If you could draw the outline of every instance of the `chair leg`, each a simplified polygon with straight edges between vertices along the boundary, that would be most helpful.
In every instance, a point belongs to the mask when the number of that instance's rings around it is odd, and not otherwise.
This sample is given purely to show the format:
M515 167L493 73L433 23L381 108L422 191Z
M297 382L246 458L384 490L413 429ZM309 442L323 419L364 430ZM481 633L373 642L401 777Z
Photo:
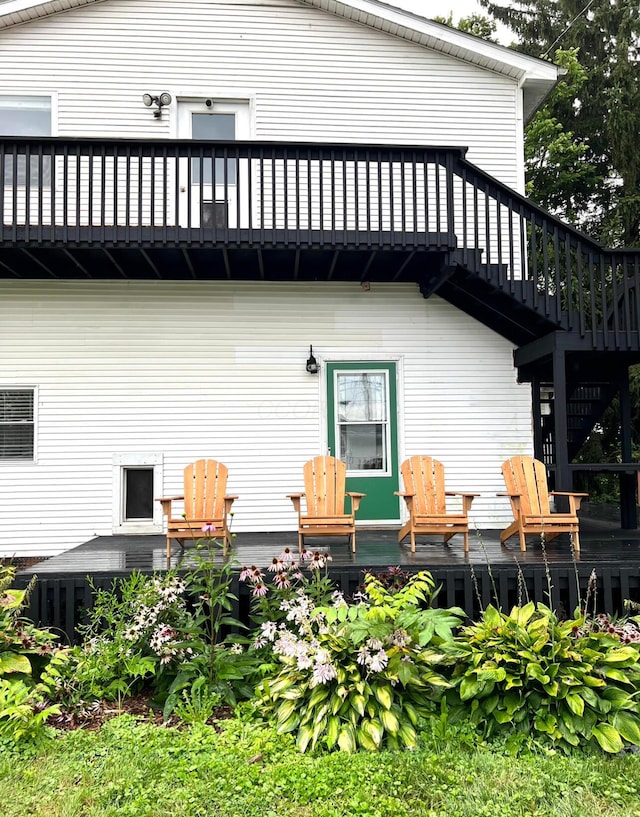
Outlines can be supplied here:
M519 531L520 548L521 552L526 552L526 540L524 531L521 527Z
M464 539L464 551L465 553L469 553L469 535L468 530L464 531L463 535Z
M415 533L412 529L411 532L410 536L411 546L411 552L415 554L416 548Z
M298 537L299 550L299 554L302 554L304 546L304 540L303 535L300 531Z
M580 548L579 533L577 529L574 533L573 537L574 549L576 553L580 553Z
M171 542L171 538L168 534L166 542L166 551L167 565L169 568L170 564L172 547Z
M356 551L356 538L355 529L353 533L353 534L350 535L351 543L351 549L354 554Z

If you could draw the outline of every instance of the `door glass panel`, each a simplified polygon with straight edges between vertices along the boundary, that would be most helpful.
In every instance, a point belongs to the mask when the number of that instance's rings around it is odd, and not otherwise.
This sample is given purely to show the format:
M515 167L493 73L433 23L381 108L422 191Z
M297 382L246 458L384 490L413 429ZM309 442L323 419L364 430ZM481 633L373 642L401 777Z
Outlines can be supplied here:
M215 141L219 140L228 142L235 140L235 113L192 113L192 139L197 140ZM221 158L215 160L215 184L235 184L236 172L235 160L228 159L226 163L226 180L225 176L225 160ZM214 179L213 172L213 160L205 157L202 161L202 181L206 184L212 184ZM195 184L200 184L200 160L193 159L192 180Z
M337 372L336 413L338 429L339 458L346 463L348 471L375 471L386 472L388 468L388 393L386 372Z

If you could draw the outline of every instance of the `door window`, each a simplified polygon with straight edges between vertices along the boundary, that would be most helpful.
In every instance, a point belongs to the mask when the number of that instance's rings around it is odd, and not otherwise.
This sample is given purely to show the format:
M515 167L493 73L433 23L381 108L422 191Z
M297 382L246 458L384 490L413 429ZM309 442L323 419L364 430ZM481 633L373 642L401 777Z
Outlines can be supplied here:
M389 413L387 378L388 372L361 371L363 372L336 372L337 386L335 390L337 426L338 458L345 462L349 473L363 471L388 474L389 427Z

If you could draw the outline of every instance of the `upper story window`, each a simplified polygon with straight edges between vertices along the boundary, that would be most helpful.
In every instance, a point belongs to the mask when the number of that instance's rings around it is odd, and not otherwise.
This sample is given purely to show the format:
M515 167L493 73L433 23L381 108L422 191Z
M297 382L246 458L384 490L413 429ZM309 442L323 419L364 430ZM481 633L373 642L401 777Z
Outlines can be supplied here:
M1 389L0 394L0 459L34 459L34 432L35 428L34 415L34 389Z
M51 136L51 98L47 96L0 95L0 136ZM27 181L27 163L25 154L12 155L8 151L5 157L5 184L12 185L15 176L18 185L25 185ZM28 179L30 184L38 184L40 161L42 164L43 184L50 185L50 157L46 156L40 157L32 154L30 158Z
M51 136L51 98L47 96L28 96L0 95L0 136Z

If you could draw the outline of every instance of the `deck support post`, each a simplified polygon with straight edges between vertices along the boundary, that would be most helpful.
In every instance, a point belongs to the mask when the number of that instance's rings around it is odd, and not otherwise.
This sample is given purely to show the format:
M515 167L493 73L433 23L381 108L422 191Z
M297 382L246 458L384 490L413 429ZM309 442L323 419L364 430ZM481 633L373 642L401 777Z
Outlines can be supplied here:
M567 420L567 393L566 370L566 357L564 349L555 348L552 355L553 367L554 407L554 432L555 490L564 491L573 491L573 480L569 466ZM559 510L566 511L565 507L560 507Z
M620 416L621 438L621 456L622 462L632 463L632 419L631 400L629 382L629 370L627 366L622 375L620 381ZM620 472L619 477L621 524L622 529L636 529L638 525L638 520L636 498L636 474Z

